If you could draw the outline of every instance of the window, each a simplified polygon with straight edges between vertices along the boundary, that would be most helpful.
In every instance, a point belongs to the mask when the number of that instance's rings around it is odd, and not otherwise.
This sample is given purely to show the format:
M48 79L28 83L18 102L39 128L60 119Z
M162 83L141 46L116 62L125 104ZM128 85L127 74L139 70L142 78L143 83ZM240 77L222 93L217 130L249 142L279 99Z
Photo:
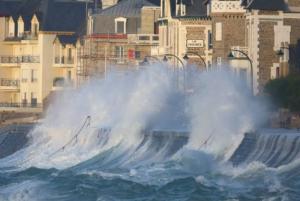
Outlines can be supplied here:
M115 21L115 33L122 34L126 34L126 23L127 19L122 17L118 18L116 18Z
M135 58L137 59L141 59L141 52L139 51L135 51Z
M24 33L24 23L22 17L19 17L18 22L18 37L22 37Z
M33 70L32 68L31 73L31 82L37 82L37 70Z
M8 32L9 30L8 37L14 37L15 35L15 25L14 21L12 17L10 17L9 20L9 25Z
M70 47L68 50L68 60L71 60L72 58L72 49Z
M32 107L36 107L37 105L37 100L36 93L32 92L31 95L31 105Z
M139 36L139 40L150 40L150 36L144 36L146 35L142 36Z
M276 67L276 78L279 78L280 76L280 67Z
M211 49L213 47L212 42L212 33L209 29L208 34L208 49Z
M217 57L217 65L220 66L222 65L222 57Z
M72 75L71 71L68 71L68 77L67 77L70 82L72 76L70 75Z
M36 24L34 24L34 33L37 34L38 30L38 25Z
M115 54L116 58L121 59L124 57L124 48L121 46L116 46L115 49Z
M124 23L125 22L117 22L117 31L115 32L120 33L124 33L125 32Z
M22 72L22 79L21 77L22 81L21 79L22 82L27 82L27 81L30 77L30 71L26 69L23 69Z
M216 34L215 32L216 36L216 41L222 41L222 24L223 23L219 22L217 23L216 24Z
M24 92L22 102L22 106L25 107L27 106L27 94L28 93Z

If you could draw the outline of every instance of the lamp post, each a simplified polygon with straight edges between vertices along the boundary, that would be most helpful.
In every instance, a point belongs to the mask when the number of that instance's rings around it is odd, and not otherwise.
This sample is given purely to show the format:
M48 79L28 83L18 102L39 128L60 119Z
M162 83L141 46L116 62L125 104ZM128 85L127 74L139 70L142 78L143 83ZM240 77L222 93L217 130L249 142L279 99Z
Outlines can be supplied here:
M297 58L297 55L295 50L290 47L286 47L282 46L277 52L276 54L281 57L284 56L284 51L282 50L287 49L293 56L294 60L293 64L295 65L295 69L297 64L297 63L295 59ZM291 60L289 56L289 58L289 63Z
M233 52L238 52L245 56L250 63L251 73L251 87L252 93L254 96L254 88L253 84L254 84L253 67L253 62L248 55L244 52L240 50L232 49L231 49L230 53L228 55L228 59L232 59L236 58L233 54Z
M164 54L163 61L166 62L168 61L168 58L166 57L170 56L175 58L181 63L183 70L183 83L184 81L183 87L184 89L183 90L185 91L185 66L182 60L177 56L173 54ZM177 83L179 89L179 77L177 77ZM179 74L176 75L179 76Z
M186 52L186 53L183 58L183 59L187 61L188 59L189 61L189 56L188 55L190 54L198 56L204 65L207 70L207 65L204 58L199 54L194 52Z
M157 62L162 64L161 60L158 58L154 56L148 56L148 55L144 57L143 63L146 63L144 64L149 63L149 59L153 59L153 60L157 61Z
M182 60L177 56L173 54L164 54L164 56L163 61L166 62L168 61L168 57L167 59L168 56L176 58L181 64L183 69L185 68L185 66Z

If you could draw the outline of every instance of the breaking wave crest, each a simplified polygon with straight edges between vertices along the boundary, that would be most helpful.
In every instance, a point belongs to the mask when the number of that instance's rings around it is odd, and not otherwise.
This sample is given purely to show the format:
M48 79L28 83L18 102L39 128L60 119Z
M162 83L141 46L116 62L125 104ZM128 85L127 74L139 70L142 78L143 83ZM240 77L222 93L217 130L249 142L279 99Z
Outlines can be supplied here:
M139 70L108 74L105 80L94 79L77 91L67 91L55 100L48 110L45 118L29 133L30 141L28 145L14 154L0 160L0 193L0 200L41 200L34 192L39 191L49 200L201 200L255 200L253 193L263 200L284 200L299 194L288 191L298 187L298 182L288 182L282 177L290 172L279 168L269 168L260 163L252 161L242 168L233 166L228 160L243 139L243 134L258 127L266 115L260 102L254 100L246 85L228 70L213 69L204 73L192 67L174 73L172 68L152 65ZM19 184L14 183L17 179Z

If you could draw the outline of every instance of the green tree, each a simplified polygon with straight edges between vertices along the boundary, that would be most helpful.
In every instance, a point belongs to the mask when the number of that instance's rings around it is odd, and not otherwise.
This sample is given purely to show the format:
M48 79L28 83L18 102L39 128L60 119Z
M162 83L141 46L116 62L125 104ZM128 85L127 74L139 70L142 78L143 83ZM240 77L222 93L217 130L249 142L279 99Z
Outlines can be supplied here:
M272 100L278 107L287 108L294 112L300 112L300 75L290 75L290 76L269 81L266 85L265 88L265 92L270 95Z

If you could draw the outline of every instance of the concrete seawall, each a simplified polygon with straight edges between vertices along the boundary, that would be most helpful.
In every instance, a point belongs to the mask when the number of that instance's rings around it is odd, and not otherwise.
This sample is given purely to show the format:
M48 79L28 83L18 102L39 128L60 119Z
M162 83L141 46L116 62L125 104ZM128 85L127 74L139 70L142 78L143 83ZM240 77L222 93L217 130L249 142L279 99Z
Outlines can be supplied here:
M300 159L300 130L278 129L263 129L253 133L246 133L244 138L240 145L231 157L230 161L236 166L249 163L256 161L263 163L270 167L276 167L290 163L296 160Z
M231 162L236 166L249 163L256 161L261 162L270 167L276 167L290 163L300 158L300 130L276 129L263 129L253 133L246 133L243 140L230 159ZM27 135L34 126L34 124L16 124L0 128L0 159L10 155L23 148L28 144L28 139ZM145 141L150 140L154 147L159 146L164 143L169 143L170 149L172 153L177 151L187 143L188 139L188 132L172 131L152 131L145 133ZM100 129L98 134L109 133L109 130L105 129Z

